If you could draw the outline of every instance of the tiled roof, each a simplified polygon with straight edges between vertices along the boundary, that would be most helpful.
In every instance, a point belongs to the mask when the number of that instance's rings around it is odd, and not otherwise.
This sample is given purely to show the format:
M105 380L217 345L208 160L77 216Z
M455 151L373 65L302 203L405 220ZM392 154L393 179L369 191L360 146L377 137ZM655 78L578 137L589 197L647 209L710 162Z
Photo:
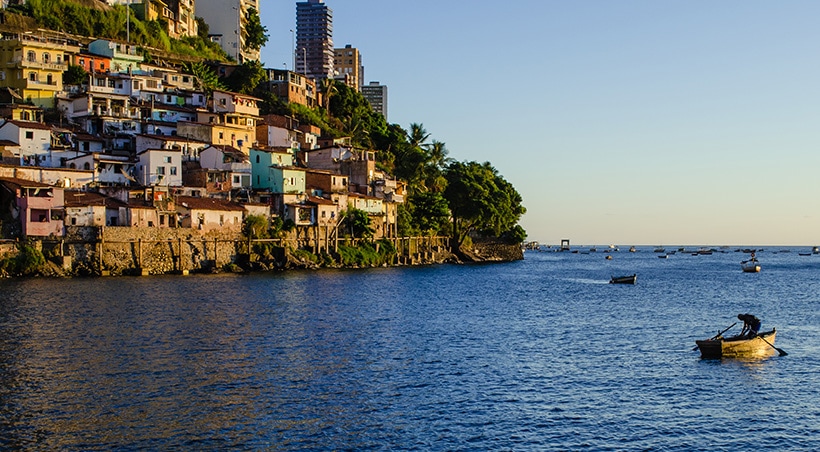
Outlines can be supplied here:
M245 208L238 204L233 202L219 199L198 197L178 196L175 201L177 205L193 210L231 211L245 211Z

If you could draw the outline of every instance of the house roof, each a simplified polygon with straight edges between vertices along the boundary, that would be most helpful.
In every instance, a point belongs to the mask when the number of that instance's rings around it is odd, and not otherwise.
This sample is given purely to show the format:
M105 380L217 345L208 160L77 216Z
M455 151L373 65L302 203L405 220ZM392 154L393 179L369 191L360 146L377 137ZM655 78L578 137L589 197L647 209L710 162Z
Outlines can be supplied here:
M0 140L0 146L20 146L19 144L13 141L9 140Z
M73 190L67 190L64 194L64 203L65 207L76 207L99 206L103 206L112 208L125 207L127 204L115 198L108 197L98 193Z
M308 202L313 204L320 205L334 205L336 204L332 201L325 198L313 196L308 196Z
M6 120L0 127L1 128L5 127L8 123L16 126L20 128L36 129L43 130L51 130L51 126L37 122L16 120Z
M18 178L0 177L0 182L5 184L15 186L22 188L52 188L53 186L46 184L42 183Z
M213 148L217 149L221 151L225 154L230 156L236 160L242 162L249 161L249 157L244 153L240 150L236 148L229 145L218 145L214 144L205 149L206 150L209 148Z
M236 203L225 200L213 198L194 197L186 196L177 196L175 201L177 205L192 210L230 211L245 211L244 207Z

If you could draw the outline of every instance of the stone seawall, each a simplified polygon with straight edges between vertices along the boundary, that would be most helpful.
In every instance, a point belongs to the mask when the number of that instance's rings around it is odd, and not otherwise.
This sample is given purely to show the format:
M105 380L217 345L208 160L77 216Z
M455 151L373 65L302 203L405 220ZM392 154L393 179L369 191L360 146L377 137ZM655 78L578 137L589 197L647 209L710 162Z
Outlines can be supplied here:
M47 268L36 273L51 276L135 275L185 274L195 272L284 270L302 268L421 265L468 262L505 262L524 259L520 245L494 240L474 240L471 249L453 253L447 237L405 237L388 239L395 251L374 260L372 255L360 261L351 261L349 250L342 259L342 245L347 250L368 244L361 250L369 249L379 253L381 243L342 238L330 242L306 239L306 234L293 233L281 239L259 239L251 241L242 235L238 228L207 231L186 228L90 227L67 227L65 238L35 241L35 248L41 250L49 261ZM4 250L11 255L17 255L16 250ZM16 244L7 244L7 248L16 248Z
M132 273L149 274L161 274L191 271L207 271L220 268L236 262L240 253L247 253L247 242L238 230L226 229L202 233L194 229L149 228L129 227L107 227L103 228L69 227L67 231L66 240L67 255L73 260L78 274L128 274Z

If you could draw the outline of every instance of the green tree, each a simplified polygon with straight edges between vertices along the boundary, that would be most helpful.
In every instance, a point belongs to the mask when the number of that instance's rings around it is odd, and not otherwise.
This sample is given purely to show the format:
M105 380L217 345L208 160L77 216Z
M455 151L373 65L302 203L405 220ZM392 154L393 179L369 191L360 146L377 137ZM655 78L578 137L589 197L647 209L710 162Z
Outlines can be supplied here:
M266 74L264 69L259 61L246 61L234 69L230 76L224 79L224 84L232 91L244 94L251 94L264 79Z
M262 25L259 15L255 8L250 8L246 14L245 39L245 48L253 50L259 50L267 43L269 38L266 27Z
M408 199L408 203L411 207L412 211L411 219L414 226L423 234L437 234L445 230L449 224L450 214L448 203L442 194L437 192L421 192L413 195Z
M202 62L198 61L187 65L183 68L184 72L194 75L196 77L199 87L209 94L215 89L225 89L224 85L215 72Z
M343 212L344 218L344 222L343 226L345 231L350 234L351 237L358 238L371 239L375 232L374 228L371 225L371 220L366 211L354 208L350 208Z
M512 185L501 177L488 161L483 164L475 162L453 162L448 166L445 176L448 182L444 195L449 204L452 216L452 226L453 248L459 249L465 238L472 234L500 237L505 233L514 230L517 223L526 210L521 204L522 198ZM516 236L521 235L519 230Z
M70 64L67 70L63 74L63 83L69 85L80 85L88 83L88 73L82 66Z

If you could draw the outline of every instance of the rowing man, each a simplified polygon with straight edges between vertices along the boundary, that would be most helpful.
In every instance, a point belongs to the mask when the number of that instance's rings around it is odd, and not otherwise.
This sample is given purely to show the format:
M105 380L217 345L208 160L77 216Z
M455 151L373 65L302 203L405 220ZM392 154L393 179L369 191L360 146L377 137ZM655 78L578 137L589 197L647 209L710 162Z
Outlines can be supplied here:
M744 324L740 334L741 337L746 333L749 337L753 337L757 335L760 329L761 325L761 320L755 316L747 313L748 314L738 314L737 318L745 323Z

